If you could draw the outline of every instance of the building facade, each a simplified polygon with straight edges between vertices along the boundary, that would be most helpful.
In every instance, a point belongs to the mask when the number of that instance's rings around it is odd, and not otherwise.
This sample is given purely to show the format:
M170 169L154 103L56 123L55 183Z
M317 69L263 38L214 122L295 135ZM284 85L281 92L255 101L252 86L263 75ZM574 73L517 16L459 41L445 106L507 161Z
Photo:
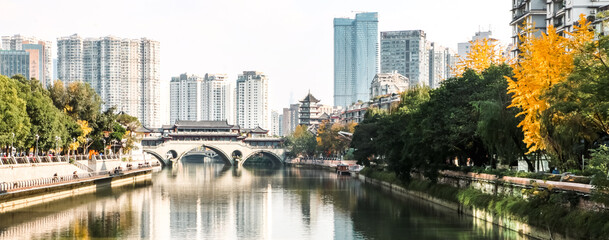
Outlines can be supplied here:
M124 39L111 36L100 38L89 38L84 40L76 34L71 36L59 38L57 43L58 49L57 69L59 78L66 84L77 81L83 81L90 84L93 89L99 94L103 102L102 109L104 111L113 107L130 115L138 117L143 126L150 127L160 126L160 48L159 42L147 39Z
M430 45L427 41L425 32L421 30L407 30L405 31L395 31L381 32L381 73L389 73L395 71L409 79L411 86L422 85L429 85L429 53Z
M21 50L0 50L0 75L4 75L10 77L19 74L23 76L27 79L31 78L30 77L30 55L27 51Z
M458 55L463 58L469 54L471 49L473 42L487 39L492 40L496 40L492 38L492 32L490 31L477 31L470 41L459 43L458 44Z
M441 82L445 80L454 76L453 69L456 65L457 61L457 57L455 52L449 48L441 46L436 43L430 43L429 56L429 86L432 88L438 88L441 84Z
M225 120L230 123L234 123L233 114L233 90L226 74L210 74L206 74L201 86L201 120L205 120L220 121Z
M240 74L236 82L236 122L240 127L247 128L253 128L260 127L265 129L269 128L270 121L269 118L270 113L268 109L268 78L264 73L255 71L244 71L243 74Z
M287 136L294 132L296 128L299 124L299 112L300 104L290 104L290 108L283 108L283 117L282 121L283 133L282 131L283 136Z
M29 61L30 61L29 66L30 67L29 78L35 78L39 80L43 86L47 86L52 83L52 78L53 70L51 50L51 41L45 41L32 37L26 37L19 35L12 36L2 36L2 45L0 45L0 50L23 50L28 52L30 56Z
M334 18L334 106L346 106L359 100L368 100L369 93L368 88L371 80L378 71L378 13L375 12L357 13L355 19L347 18Z
M277 111L273 110L271 112L271 125L270 132L271 136L279 136L280 134L280 116Z
M560 0L556 1L546 1L546 26L553 25L557 32L561 32L565 31L569 32L573 32L574 26L578 22L580 15L591 17L587 20L593 20L601 7L609 4L609 0Z
M201 95L203 78L195 75L189 75L185 73L177 77L172 77L170 84L170 123L173 124L178 120L196 121L201 120Z
M58 79L62 80L64 84L84 80L83 69L83 39L76 34L70 36L58 38L57 41L57 75Z
M400 74L395 71L391 73L380 73L375 76L371 84L370 89L371 94L369 99L373 99L380 96L397 93L401 93L409 88L409 80L404 76Z

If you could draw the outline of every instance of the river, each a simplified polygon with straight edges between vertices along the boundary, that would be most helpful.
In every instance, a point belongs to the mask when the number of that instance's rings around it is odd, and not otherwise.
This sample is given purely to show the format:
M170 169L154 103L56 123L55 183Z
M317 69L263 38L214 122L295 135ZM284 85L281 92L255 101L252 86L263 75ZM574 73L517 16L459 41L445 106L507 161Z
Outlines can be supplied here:
M63 199L11 212L0 214L0 239L7 239L110 238L127 239L452 239L526 239L515 232L464 216L460 216L453 211L420 200L400 198L362 183L354 178L336 175L328 171L292 168L226 167L222 164L187 162L154 174L152 183L111 189L101 192Z

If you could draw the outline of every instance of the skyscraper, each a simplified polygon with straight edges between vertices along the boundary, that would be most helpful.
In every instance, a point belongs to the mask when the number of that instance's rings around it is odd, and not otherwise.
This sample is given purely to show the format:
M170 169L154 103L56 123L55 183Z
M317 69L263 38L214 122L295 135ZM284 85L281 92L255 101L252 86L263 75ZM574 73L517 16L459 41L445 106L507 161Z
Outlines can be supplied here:
M381 73L389 73L396 71L410 80L410 86L423 85L429 85L429 51L430 45L427 41L425 32L421 30L409 30L405 31L395 31L381 32Z
M37 78L42 84L44 86L51 84L52 78L52 70L51 41L45 41L32 37L26 37L19 35L12 36L2 36L2 44L0 49L5 50L23 50L29 53L29 78Z
M70 36L58 38L57 41L57 74L59 79L63 81L64 84L66 84L77 81L83 81L83 41L81 37L76 34Z
M236 82L236 123L243 128L251 128L260 127L264 129L270 129L268 103L268 78L264 73L255 71L244 71L243 74L240 74Z
M84 40L75 34L71 36L58 39L58 57L57 62L58 76L66 84L76 81L83 81L90 84L93 89L99 94L103 102L102 111L113 107L130 115L137 116L143 126L150 127L160 126L160 87L159 52L160 46L159 42L146 39L124 39L110 36L101 38L91 38Z
M232 96L233 92L232 85L228 82L228 78L226 74L210 74L206 74L201 86L201 120L217 120L219 121L226 120L230 123L234 123L233 114L233 101Z
M296 103L298 104L290 104L290 108L283 108L282 130L282 134L283 136L287 136L293 132L299 124L299 112L300 104Z
M270 135L273 136L278 136L281 134L280 131L280 116L277 111L273 110L271 112L271 120Z
M141 69L141 77L139 83L141 87L140 114L139 119L143 126L158 127L161 123L160 116L161 112L160 105L160 100L161 96L160 91L160 42L151 40L144 38L140 39L140 48L141 50L139 62L140 61L139 69Z
M201 95L203 78L195 75L188 75L185 73L177 77L172 77L170 84L170 123L173 124L178 120L187 120L194 121L201 120L201 109L202 111L201 102Z
M369 96L369 85L378 70L378 13L375 12L357 13L355 19L347 18L334 18L334 106L346 106L359 100L367 101Z
M429 81L428 85L432 88L437 88L440 86L441 82L453 76L452 68L456 65L456 57L454 51L448 48L441 46L436 43L430 43L429 56Z

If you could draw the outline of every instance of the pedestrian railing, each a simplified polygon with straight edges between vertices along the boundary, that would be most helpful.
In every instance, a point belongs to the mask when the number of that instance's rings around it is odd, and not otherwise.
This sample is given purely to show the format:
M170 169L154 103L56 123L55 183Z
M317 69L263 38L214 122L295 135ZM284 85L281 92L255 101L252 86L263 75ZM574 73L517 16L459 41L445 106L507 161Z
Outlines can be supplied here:
M0 166L11 165L39 164L42 163L65 163L70 162L70 160L76 161L89 160L89 155L66 155L64 156L26 156L4 157L0 157ZM121 156L118 154L114 154L110 155L105 155L101 156L99 155L95 155L91 156L94 160L101 161L117 161L121 160Z
M4 182L0 183L0 193L4 193L8 191L41 186L62 183L103 176L110 176L114 174L121 174L124 170L131 171L141 169L148 169L156 166L160 166L159 162L151 164L139 164L134 166L130 164L125 169L121 168L110 171L91 172L85 173L77 173L69 175L57 176L27 180L16 181L12 182Z

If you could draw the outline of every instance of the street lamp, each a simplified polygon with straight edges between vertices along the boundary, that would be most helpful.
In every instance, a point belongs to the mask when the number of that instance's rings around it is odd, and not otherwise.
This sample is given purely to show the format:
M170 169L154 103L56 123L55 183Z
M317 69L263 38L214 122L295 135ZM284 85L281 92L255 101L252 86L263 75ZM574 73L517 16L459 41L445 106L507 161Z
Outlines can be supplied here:
M36 159L38 156L38 147L39 135L37 134L35 135L36 141L35 156Z
M106 141L103 137L102 139L103 143L104 154L106 154Z
M13 144L15 135L14 133L10 133L12 134L11 143L10 156L14 156L13 151Z
M55 136L56 144L56 150L55 148L56 152L57 157L58 156L60 155L59 152L59 146L58 148L59 142L61 139L59 136Z

